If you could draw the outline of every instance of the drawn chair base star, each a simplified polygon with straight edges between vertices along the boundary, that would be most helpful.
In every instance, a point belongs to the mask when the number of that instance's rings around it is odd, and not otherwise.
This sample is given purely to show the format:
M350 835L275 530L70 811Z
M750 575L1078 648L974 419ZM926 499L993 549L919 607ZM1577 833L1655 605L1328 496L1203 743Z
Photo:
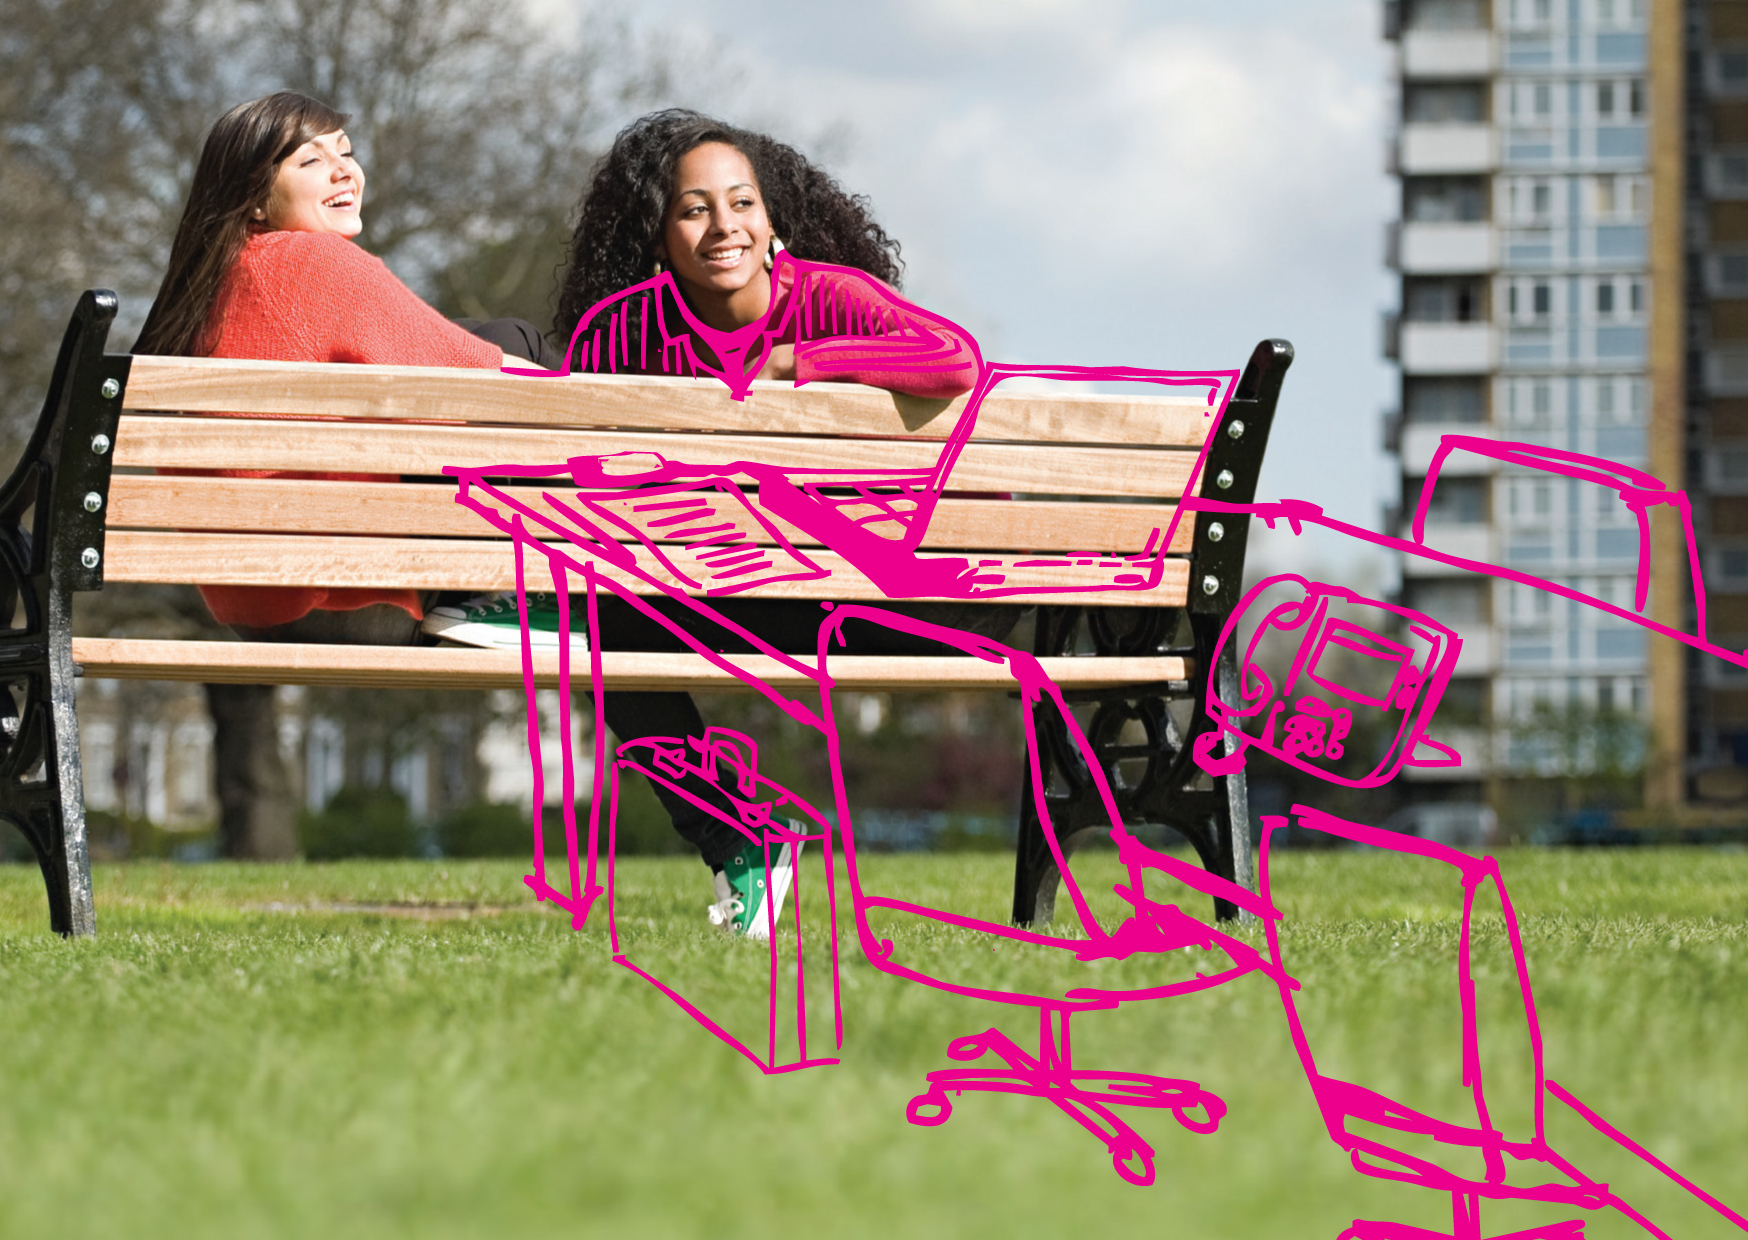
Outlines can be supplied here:
M1181 1126L1200 1135L1216 1132L1226 1109L1223 1100L1193 1081L1137 1073L1073 1069L1068 1011L1040 1011L1040 1056L1030 1055L999 1029L960 1038L949 1044L948 1056L963 1063L993 1054L1009 1066L1005 1069L989 1067L938 1070L928 1074L929 1089L911 1100L905 1113L913 1125L937 1127L952 1116L951 1098L972 1091L1036 1096L1051 1102L1106 1145L1117 1173L1128 1182L1147 1187L1155 1178L1156 1150L1111 1108L1115 1106L1169 1109Z

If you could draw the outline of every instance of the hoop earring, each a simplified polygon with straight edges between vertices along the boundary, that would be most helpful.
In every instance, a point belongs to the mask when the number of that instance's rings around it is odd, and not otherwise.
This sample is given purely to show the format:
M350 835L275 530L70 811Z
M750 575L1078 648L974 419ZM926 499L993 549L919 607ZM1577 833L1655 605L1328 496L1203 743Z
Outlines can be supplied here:
M773 233L765 256L764 267L767 272L773 269L775 255L784 252L785 247L779 238Z

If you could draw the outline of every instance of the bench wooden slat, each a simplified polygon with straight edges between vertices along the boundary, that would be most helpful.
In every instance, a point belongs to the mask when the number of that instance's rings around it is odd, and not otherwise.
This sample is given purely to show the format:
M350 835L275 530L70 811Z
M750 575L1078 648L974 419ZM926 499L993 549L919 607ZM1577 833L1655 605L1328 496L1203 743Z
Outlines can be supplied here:
M122 474L112 478L107 522L110 529L164 529L368 534L390 536L493 537L497 531L472 511L456 503L453 485L136 475ZM1053 551L1104 550L1134 553L1145 548L1154 531L1168 529L1176 508L1170 505L1079 502L1013 504L992 501L945 499L939 502L923 541L923 547ZM546 508L539 487L511 487L506 491L540 510ZM810 535L772 518L795 546L817 545ZM1171 551L1188 552L1194 534L1188 520L1176 535Z
M121 419L115 455L116 466L209 469L237 468L331 472L343 461L348 472L439 475L446 466L557 465L574 456L646 451L689 464L727 465L746 460L803 471L864 470L870 479L895 471L932 469L940 446L927 442L598 431L590 432L372 423L299 423L294 436L283 422L255 419L174 417L131 415ZM950 485L955 490L1162 497L1181 496L1195 462L1195 455L1181 450L969 444L954 465Z
M506 590L515 588L514 547L507 541L245 534L213 534L115 530L106 535L105 580L123 582L399 588L427 590ZM1102 567L1099 561L1017 569L1009 579L1025 591L997 601L1176 607L1184 602L1188 573L1187 560L1167 560L1160 584L1150 589L1088 590L1087 584L1108 581L1123 568ZM780 581L744 592L754 597L878 601L888 597L839 555L821 550L808 556L833 576L825 580ZM544 591L552 589L542 555L528 557L529 590ZM646 583L609 566L600 571L639 593L655 593Z
M736 403L718 380L627 376L517 377L488 371L175 358L135 357L123 401L123 409L448 420L529 425L646 427L691 430L732 428L745 432L941 438L951 431L966 402L965 396L947 404L851 384L822 383L796 388L788 382L758 381L745 401ZM1124 396L1077 393L990 397L980 411L975 439L1199 447L1213 422L1203 389L1185 389L1185 395Z
M226 683L261 683L367 687L520 688L523 682L519 652L440 647L363 647L301 644L89 638L73 638L73 658L86 677ZM1012 683L1005 667L969 657L834 656L830 668L836 687L848 690L897 690L1007 689ZM742 681L695 654L602 652L603 676L608 688L746 690ZM1074 688L1184 680L1187 663L1176 657L1041 658L1042 668L1060 687ZM732 660L767 684L791 693L814 683L770 656L736 655ZM536 681L545 688L560 683L557 652L535 652ZM580 651L572 659L573 684L587 687L590 656Z

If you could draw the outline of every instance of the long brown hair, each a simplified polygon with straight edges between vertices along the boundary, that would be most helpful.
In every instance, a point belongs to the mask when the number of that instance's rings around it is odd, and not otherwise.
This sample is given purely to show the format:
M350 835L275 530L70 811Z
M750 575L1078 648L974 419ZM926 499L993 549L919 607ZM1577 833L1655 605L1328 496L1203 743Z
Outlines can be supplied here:
M291 92L281 92L234 107L214 124L205 141L174 241L167 270L133 353L199 357L211 347L207 324L223 279L245 245L254 211L266 205L280 164L309 139L341 129L348 118L319 101Z

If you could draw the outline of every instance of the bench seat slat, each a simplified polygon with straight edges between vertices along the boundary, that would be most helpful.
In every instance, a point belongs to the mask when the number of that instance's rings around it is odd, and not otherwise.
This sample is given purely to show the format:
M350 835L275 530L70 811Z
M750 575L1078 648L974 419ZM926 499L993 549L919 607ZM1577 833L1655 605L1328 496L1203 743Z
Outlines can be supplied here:
M873 479L889 471L929 470L937 463L939 445L921 442L621 432L591 432L373 423L299 423L293 436L285 423L258 419L173 417L130 415L121 420L114 460L117 466L208 469L238 468L330 472L438 475L446 466L557 465L572 456L647 451L690 464L726 465L746 459L795 470L855 470ZM1175 498L1183 493L1196 457L1181 450L967 444L952 471L949 485L955 490Z
M365 647L212 641L74 638L73 658L87 677L226 683L263 683L395 688L423 687L508 688L523 685L519 652L423 647ZM1003 666L967 657L835 656L830 664L835 686L844 689L909 689L932 690L1007 688L1012 679ZM696 654L602 652L605 685L617 689L745 689L741 681ZM1064 689L1183 680L1187 673L1185 659L1163 657L1041 658L1043 670ZM732 661L771 686L787 692L811 689L813 682L770 656L736 655ZM545 688L560 683L557 652L534 654L536 681ZM573 684L587 687L590 657L580 652L572 658Z
M246 534L213 534L115 530L106 535L105 580L119 582L402 588L429 590L506 590L515 588L514 547L506 541ZM1166 560L1160 584L1150 589L1090 590L1087 585L1108 581L1123 568L1106 561L1055 563L1015 570L1008 579L1024 591L998 601L1173 607L1183 604L1189 571L1186 560ZM754 597L880 601L887 596L839 555L818 550L808 556L831 575L829 579L779 581L743 592ZM539 554L528 555L529 590L551 590L550 578ZM608 566L601 571L638 593L654 593L648 584Z
M135 357L123 401L123 409L375 418L431 419L547 426L630 426L688 430L732 428L746 432L942 438L952 430L967 398L945 403L852 384L819 383L797 388L788 382L758 381L745 401L737 403L716 379L621 376L520 377L473 370L148 357ZM1160 387L1161 396L1092 395L1059 388L1061 394L991 395L980 410L975 439L1200 447L1213 422L1203 389Z
M471 510L456 503L453 485L135 475L121 474L112 478L107 522L110 529L162 529L396 535L478 538L496 536L496 531ZM1055 551L1102 550L1136 552L1145 548L1154 531L1168 529L1176 509L1169 505L1118 503L1016 503L946 499L939 502L923 541L923 547ZM544 508L540 488L510 487L506 491L537 508ZM786 523L772 519L795 546L816 545L816 540ZM1188 552L1193 538L1188 521L1177 533L1171 551Z

